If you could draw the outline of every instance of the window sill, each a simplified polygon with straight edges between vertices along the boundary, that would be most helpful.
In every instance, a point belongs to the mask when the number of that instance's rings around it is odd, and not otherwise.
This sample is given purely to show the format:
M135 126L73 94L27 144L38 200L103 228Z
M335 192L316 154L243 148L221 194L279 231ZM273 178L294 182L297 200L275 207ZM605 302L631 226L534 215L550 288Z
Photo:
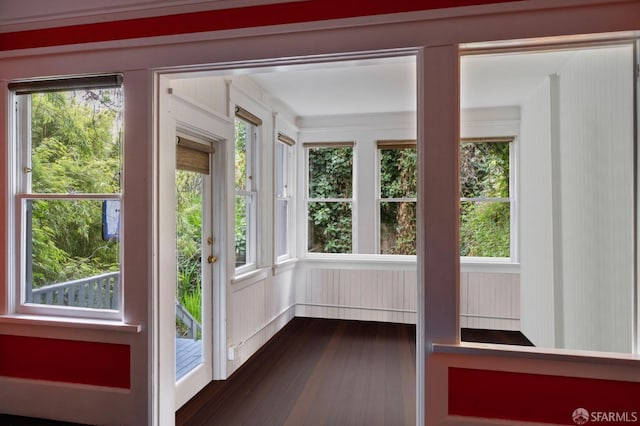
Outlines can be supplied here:
M294 269L299 259L295 258L288 258L288 259L278 262L272 266L272 272L275 276L276 275L280 273Z
M140 333L142 330L142 325L138 324L129 324L118 321L102 320L79 318L56 317L33 315L14 314L12 315L0 315L0 326L5 325L29 325L41 327L49 327L96 330L111 331L119 331L127 333Z
M307 254L301 261L310 266L319 268L360 269L385 270L392 269L413 271L417 270L417 260L416 256L402 255L387 255L365 254Z
M244 284L250 284L262 280L266 279L268 274L268 269L264 268L259 269L254 269L250 271L237 275L230 280L232 285L243 283Z
M520 273L520 264L507 259L495 258L489 258L485 259L479 258L468 258L462 257L460 261L461 272L473 272L496 273Z
M433 343L433 353L440 354L450 354L480 356L491 356L568 362L579 362L612 365L630 365L637 366L640 362L640 354L631 354L577 350L532 347L465 342L461 342L459 345L441 344Z

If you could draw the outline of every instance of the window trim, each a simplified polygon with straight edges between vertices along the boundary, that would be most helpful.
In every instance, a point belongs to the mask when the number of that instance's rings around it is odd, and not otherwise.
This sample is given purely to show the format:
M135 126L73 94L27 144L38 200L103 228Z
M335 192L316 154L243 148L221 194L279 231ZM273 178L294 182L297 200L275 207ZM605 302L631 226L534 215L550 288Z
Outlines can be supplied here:
M123 88L123 74L111 74L54 79L43 79L8 82L9 96L12 105L9 129L10 133L9 166L6 172L10 183L9 222L15 230L9 234L10 253L9 258L9 300L7 313L18 318L28 317L46 320L57 318L86 322L97 321L122 321L124 314L124 296L125 292L123 266L124 233L120 233L119 258L119 292L117 309L103 309L31 303L25 302L26 288L25 276L26 242L26 210L24 206L26 200L90 200L94 201L117 200L123 205L123 181L117 193L46 193L32 192L31 174L20 168L30 168L32 163L31 116L31 94L94 89L106 89ZM124 147L125 141L123 135L120 153L120 169L124 170ZM124 136L124 109L120 128Z
M294 203L293 195L294 191L293 184L293 168L295 140L282 132L278 131L274 146L274 188L274 239L273 250L274 264L278 265L294 257L293 242L294 241L292 229L294 229L292 220ZM278 234L280 231L278 225L278 201L287 201L286 220L286 229L287 229L285 253L281 255L278 254ZM278 145L283 147L282 171L283 175L284 194L279 194L277 185L278 165Z
M248 201L246 247L246 260L245 264L235 267L234 271L234 276L238 277L254 270L258 269L258 251L259 237L257 211L259 200L258 166L257 164L259 156L258 149L258 129L262 124L262 120L248 111L237 105L235 106L234 126L236 120L241 120L247 124L249 131L247 137L246 154L246 189L242 190L237 189L234 181L234 201L239 196L243 196ZM235 152L236 141L234 137L234 156ZM235 255L235 240L234 242L234 257Z

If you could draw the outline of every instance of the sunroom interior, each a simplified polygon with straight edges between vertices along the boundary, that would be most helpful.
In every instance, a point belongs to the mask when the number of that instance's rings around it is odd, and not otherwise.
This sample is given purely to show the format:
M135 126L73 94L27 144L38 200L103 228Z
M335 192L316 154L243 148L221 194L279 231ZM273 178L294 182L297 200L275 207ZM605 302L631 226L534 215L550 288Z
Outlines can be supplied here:
M226 317L226 326L215 341L214 379L228 377L294 316L415 323L417 311L417 281L415 248L416 162L410 163L416 148L416 56L396 53L344 58L250 65L235 69L171 70L161 75L171 108L204 111L229 125L235 121L234 144L219 143L216 182L223 182L227 206L218 206L221 244L212 244L218 267L219 296L213 296L212 321ZM634 353L633 325L636 312L634 228L636 224L633 95L634 44L622 43L538 49L468 50L461 55L460 200L460 325L463 330L499 330L518 333L526 344L548 348ZM243 153L238 153L238 123L253 130L254 140L241 131ZM187 138L197 133L185 122L176 131ZM340 160L339 167L329 164L327 155Z

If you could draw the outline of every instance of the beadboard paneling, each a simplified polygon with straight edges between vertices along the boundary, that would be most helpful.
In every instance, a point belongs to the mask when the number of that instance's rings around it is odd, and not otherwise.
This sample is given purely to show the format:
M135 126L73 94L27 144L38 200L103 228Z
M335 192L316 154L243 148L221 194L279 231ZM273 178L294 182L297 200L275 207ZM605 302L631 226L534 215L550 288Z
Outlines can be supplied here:
M227 345L234 353L234 359L227 362L227 375L231 374L293 318L295 312L294 305L294 287L293 283L294 269L290 268L272 275L270 268L266 278L262 277L232 283L229 288L227 335Z
M417 275L415 271L397 270L382 270L326 268L303 266L297 271L296 286L296 316L408 323L416 323L416 311ZM461 277L461 327L513 330L519 330L520 306L520 282L518 273L496 273L462 272Z

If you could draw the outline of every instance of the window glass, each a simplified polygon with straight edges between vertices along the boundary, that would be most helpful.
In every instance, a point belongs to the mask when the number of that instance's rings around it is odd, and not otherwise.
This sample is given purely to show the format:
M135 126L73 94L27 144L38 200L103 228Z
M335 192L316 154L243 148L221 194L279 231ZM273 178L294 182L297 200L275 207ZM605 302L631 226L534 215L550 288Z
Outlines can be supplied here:
M275 146L276 148L275 157L276 165L275 169L276 181L275 220L276 224L275 234L276 250L276 260L283 260L289 257L290 253L290 218L291 194L289 178L290 174L290 152L292 148L289 144L277 141Z
M460 153L460 186L461 196L460 241L460 256L485 257L510 257L511 226L510 203L510 142L473 142L461 144Z
M73 89L23 94L17 95L18 115L16 134L19 154L16 181L18 185L17 199L22 231L17 241L21 255L21 302L30 305L54 305L66 307L119 310L120 280L120 250L119 237L120 191L123 96L122 88L99 88Z
M256 184L254 178L255 172L255 148L256 126L240 118L235 118L235 125L235 216L235 233L235 262L236 268L255 264L256 258L256 241L257 237L256 228L257 223L255 205L257 198Z
M416 255L416 231L417 159L415 142L412 143L394 146L379 144L380 174L379 233L380 237L379 254Z
M352 222L352 191L353 147L349 146L312 146L307 148L308 172L308 199L307 204L308 226L308 251L316 253L351 253L353 249Z

